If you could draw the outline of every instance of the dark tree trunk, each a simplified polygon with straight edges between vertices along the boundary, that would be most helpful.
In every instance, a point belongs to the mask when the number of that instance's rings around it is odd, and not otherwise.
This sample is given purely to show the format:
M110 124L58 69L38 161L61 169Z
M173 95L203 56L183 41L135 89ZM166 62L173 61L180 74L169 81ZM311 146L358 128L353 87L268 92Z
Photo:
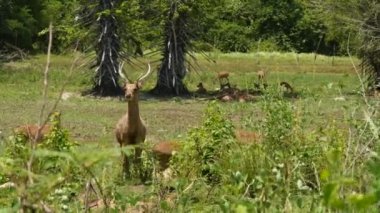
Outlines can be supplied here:
M104 11L108 10L112 13L105 15L107 14L102 14L98 21L99 23L98 34L98 42L96 47L96 51L97 59L96 64L95 75L93 81L93 87L90 93L96 96L119 96L122 92L122 90L118 83L118 76L119 78L118 69L119 64L118 62L120 47L119 39L117 35L117 24L116 19L112 12L112 10L116 1L114 0L99 0L99 11Z
M360 49L360 57L362 60L362 67L363 71L367 78L367 89L371 91L372 90L380 90L380 11L377 9L380 8L380 3L369 2L363 2L361 6L363 14L366 14L362 25L361 30L363 38L362 42L362 46Z
M186 25L188 17L187 12L180 12L176 17L177 9L177 1L172 1L167 21L165 25L165 35L164 44L163 57L161 61L161 65L158 72L157 81L155 88L151 91L154 95L165 96L177 96L188 95L189 91L184 84L183 81L187 72L185 65L185 56L186 56L189 39L188 35L186 31Z

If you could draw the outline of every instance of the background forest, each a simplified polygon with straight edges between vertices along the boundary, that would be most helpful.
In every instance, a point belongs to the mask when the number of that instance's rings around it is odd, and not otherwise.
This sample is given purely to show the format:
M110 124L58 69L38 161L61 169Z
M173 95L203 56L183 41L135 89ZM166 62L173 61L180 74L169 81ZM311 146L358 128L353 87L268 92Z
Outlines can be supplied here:
M203 0L193 1L184 1L182 10L191 10L190 16L194 19L191 27L196 49L206 51L218 50L224 52L282 51L304 52L316 52L329 55L346 55L347 33L352 33L350 45L354 51L358 49L358 37L354 36L358 31L358 26L342 20L342 16L360 20L362 14L358 5L360 1L336 1L294 0L279 1L273 0ZM2 41L16 46L33 53L44 51L47 44L46 39L47 25L52 18L56 26L54 52L63 53L68 45L72 45L79 36L86 36L82 32L87 29L81 25L80 15L103 1L55 0L1 0L0 5L0 37ZM141 43L145 50L162 47L160 37L162 33L163 16L169 5L166 1L136 0L125 1L115 0L114 10L118 17L117 25L122 39L127 40L132 38L136 42ZM81 48L85 49L91 45L91 38L83 41Z

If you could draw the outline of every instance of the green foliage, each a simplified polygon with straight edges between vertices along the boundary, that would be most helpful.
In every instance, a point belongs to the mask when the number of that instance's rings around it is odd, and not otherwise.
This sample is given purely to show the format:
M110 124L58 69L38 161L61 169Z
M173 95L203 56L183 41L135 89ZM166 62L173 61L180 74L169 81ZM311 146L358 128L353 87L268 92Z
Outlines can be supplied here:
M223 206L233 209L239 206L249 209L260 210L266 209L268 210L281 209L283 205L297 205L298 208L307 208L313 198L312 191L318 188L314 169L318 169L320 162L319 156L321 151L322 144L317 144L313 141L314 137L310 136L302 130L302 114L300 115L296 112L289 102L283 99L279 92L274 87L263 97L262 109L265 117L256 124L257 131L263 133L263 138L261 143L253 143L245 147L235 148L224 160L224 169L229 172L224 174L224 186L221 193L227 195L224 199Z
M122 152L124 152L133 163L131 165L131 178L135 179L139 179L144 183L149 183L152 179L153 170L154 166L154 159L151 151L150 151L152 148L149 143L144 143L146 144L141 144L135 145L142 149L141 158L141 164L136 163L131 159L135 159L135 146L127 146L123 147Z
M60 119L60 113L56 112L51 115L52 128L48 136L45 137L42 142L38 143L35 149L31 148L32 140L18 134L11 136L7 142L5 154L1 156L2 160L0 166L2 173L0 176L6 177L5 180L13 182L18 187L17 196L26 199L20 203L13 203L13 205L23 205L23 202L36 203L39 201L46 200L64 210L69 202L71 197L81 184L81 175L83 174L73 160L70 154L75 143L71 142L68 137L67 131L61 128ZM34 184L29 186L30 179L33 179ZM32 166L28 167L29 163Z
M376 156L373 160L369 161L369 170L373 176L372 183L369 190L362 192L358 191L360 182L356 179L344 176L344 169L342 166L344 162L344 154L340 151L334 150L329 153L327 168L321 172L321 178L324 184L323 191L323 200L325 205L329 208L336 210L347 211L354 211L373 212L377 209L376 205L380 199L378 182L379 178L378 171L378 165L373 164L378 160Z
M255 51L258 41L269 41L270 46L262 49L285 51L308 52L317 52L325 54L346 54L347 34L356 34L359 29L358 22L350 21L348 17L361 21L364 15L363 8L377 8L365 5L377 1L367 0L362 2L354 1L330 1L291 0L285 1L263 0L219 0L203 1L184 1L179 4L178 12L188 15L190 22L186 23L189 38L218 49L224 52L238 51L242 52ZM98 2L94 1L59 0L7 1L3 0L0 5L0 38L9 43L28 50L43 51L46 46L45 33L50 20L56 28L54 32L55 41L52 49L57 52L63 52L78 39L81 41L81 49L85 50L94 44L94 34L79 26L79 22L84 21L86 26L90 25L87 18L95 19L101 15L114 13L118 20L120 43L129 53L142 52L141 45L149 49L160 48L160 38L164 34L162 26L166 17L170 2L160 1L134 1L115 2L115 11L89 12L96 10ZM351 36L350 46L356 49L360 46L358 37ZM90 15L84 19L76 19L78 14ZM83 10L78 11L79 6L83 4Z
M268 139L275 144L287 143L291 136L294 124L293 112L291 104L284 99L279 91L277 91L277 88L270 88L269 92L267 92L264 96L262 109L266 113L265 118L262 123L263 125L263 131Z
M113 123L125 109L125 104L111 99L104 100L73 97L61 103L60 107L64 112L64 125L82 127L72 129L72 134L85 142L80 146L75 146L68 136L68 132L59 125L59 120L51 122L56 130L34 152L35 159L32 170L33 184L28 184L28 172L26 165L33 153L24 138L13 137L0 145L0 184L10 181L17 183L16 189L0 189L0 201L1 211L18 211L24 197L32 204L38 204L43 201L56 211L81 212L84 205L82 199L86 192L85 184L89 179L99 181L95 188L101 188L103 193L91 194L91 198L100 199L104 197L112 204L111 211L121 212L132 211L133 207L146 204L149 211L177 212L378 212L377 205L379 198L379 134L378 103L376 99L368 99L369 109L357 94L347 94L355 90L355 76L341 73L349 68L350 60L336 58L342 66L330 66L331 57L318 56L316 69L321 65L324 71L331 67L338 67L339 74L323 73L307 74L313 72L313 54L300 54L300 65L296 66L296 53L227 54L213 53L224 61L212 69L224 68L233 70L230 81L238 83L239 88L256 80L256 76L250 72L252 63L259 56L261 65L285 72L270 72L268 85L277 85L278 80L286 79L299 91L307 91L297 98L284 98L277 88L269 86L266 93L249 103L211 103L198 127L191 129L187 137L183 137L189 126L198 125L199 118L206 101L175 99L167 101L144 101L141 113L149 125L149 139L155 140L180 139L185 147L183 152L178 152L171 166L177 171L169 183L155 178L150 182L154 162L147 147L143 155L143 166L139 168L149 181L137 185L135 180L122 181L118 178L121 170L120 149L114 144ZM33 105L37 99L40 73L37 69L44 60L41 56L24 62L8 63L1 67L0 77L5 83L1 85L1 109L6 113L2 113L0 140L15 123L33 119L38 106ZM58 88L70 61L68 57L56 56L51 61L59 67L51 72L51 95L59 94ZM260 140L245 144L234 142L232 120L235 126L262 135ZM67 89L71 91L79 91L83 76L79 76ZM211 89L214 74L206 72L204 80ZM337 95L345 96L346 101L333 101ZM198 78L193 76L194 80L191 85L195 87ZM101 208L93 211L107 211ZM15 110L26 107L25 111Z
M330 137L326 138L329 142L338 141L332 149L326 153L326 163L322 171L320 176L323 187L323 202L326 207L336 210L350 212L356 211L363 212L375 212L380 199L379 188L379 166L378 162L379 148L378 122L372 122L372 118L368 117L366 121L362 121L353 119L348 120L354 134L348 139L336 125L327 127ZM350 147L354 145L359 148L356 149ZM361 150L367 150L365 153Z
M251 46L250 50L253 52L257 51L258 52L271 52L280 51L281 49L281 48L277 42L275 38L268 38L264 40L260 40L256 42Z
M40 147L46 149L57 151L61 151L66 152L70 151L71 149L75 144L69 140L67 130L62 129L61 124L61 113L59 112L54 112L51 116L51 121L52 129L50 133L43 142L42 142Z
M173 162L173 167L179 176L185 176L192 179L205 177L209 182L218 182L221 174L220 161L225 152L229 150L234 137L233 126L221 109L215 102L211 102L207 108L204 116L204 120L202 125L189 131L188 137L185 141L183 147L183 151L175 155Z
M378 200L378 188L365 187L371 179L358 175L347 177L347 165L354 164L355 172L363 173L367 170L360 166L364 162L354 157L358 153L351 153L353 144L347 143L349 135L334 121L327 120L324 125L312 130L304 128L306 119L305 108L299 106L295 107L282 97L281 93L274 88L270 88L262 100L262 112L266 116L254 125L256 130L263 133L262 143L254 143L247 145L242 145L232 142L227 145L229 151L225 150L223 155L218 155L217 167L218 177L215 187L209 187L207 180L202 180L201 168L211 168L202 166L202 161L195 161L194 159L209 159L203 150L210 150L200 138L207 138L207 132L211 132L214 128L219 129L223 128L223 122L204 122L201 128L190 131L189 137L197 142L196 144L188 140L184 149L186 154L179 153L173 161L173 166L177 169L176 190L179 194L177 206L187 210L195 208L199 205L211 211L221 211L225 212L236 211L277 211L284 208L288 211L311 209L322 211L330 210L355 211L374 211L374 205ZM377 157L372 164L373 172L376 181ZM212 124L213 128L206 131L202 131L206 123ZM210 113L205 119L211 121L218 121ZM212 144L215 138L208 139L208 144ZM221 144L214 144L214 150ZM366 194L360 190L368 191ZM210 112L209 107L206 112Z
M380 88L380 59L379 61L380 53L379 49L380 45L379 33L380 25L380 20L379 16L380 12L380 3L377 1L365 0L367 1L362 1L360 5L363 11L362 23L360 28L361 40L361 46L359 51L359 55L362 60L362 71L365 75L366 79L366 86L368 91L379 90Z
M239 25L237 23L233 23L220 21L216 23L218 25L216 29L210 30L210 36L215 39L216 43L214 45L220 50L224 52L248 52L251 45L252 40L250 37L250 32L248 27Z
M0 39L23 49L41 51L46 45L46 39L41 37L41 32L48 27L49 22L52 21L54 25L60 25L60 29L56 31L57 35L58 41L53 48L57 49L64 48L60 45L64 45L63 36L59 33L66 32L66 39L69 31L67 24L70 20L67 18L72 15L71 13L75 5L75 1L51 0L48 1L42 0L18 1L13 0L9 1L1 1L0 6Z

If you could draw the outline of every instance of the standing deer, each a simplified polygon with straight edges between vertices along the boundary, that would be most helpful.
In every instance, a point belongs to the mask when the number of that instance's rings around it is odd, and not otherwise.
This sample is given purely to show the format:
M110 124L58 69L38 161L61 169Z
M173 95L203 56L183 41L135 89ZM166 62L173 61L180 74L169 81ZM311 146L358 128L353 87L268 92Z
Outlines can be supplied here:
M258 79L261 84L265 82L266 82L266 72L263 70L259 70L257 73Z
M267 84L267 80L266 78L267 74L265 70L259 70L257 73L258 80L258 84L257 84L254 86L258 88L263 87L265 89L266 89L268 85Z
M151 68L149 63L148 66L148 71L143 75L142 75L133 83L121 72L123 64L119 68L119 72L120 76L126 80L124 88L125 92L125 97L128 103L128 111L118 122L115 130L116 138L121 148L125 146L131 145L137 145L145 141L146 133L146 128L144 123L140 116L139 109L139 91L142 85L143 80L151 73ZM130 177L130 165L128 157L124 152L122 152L123 162L123 172L126 177ZM139 165L141 161L141 155L142 149L137 146L135 148L135 157L134 164Z
M219 81L221 90L223 90L225 87L230 88L231 88L229 80L229 72L227 72L223 71L225 72L219 72L217 75L217 77Z

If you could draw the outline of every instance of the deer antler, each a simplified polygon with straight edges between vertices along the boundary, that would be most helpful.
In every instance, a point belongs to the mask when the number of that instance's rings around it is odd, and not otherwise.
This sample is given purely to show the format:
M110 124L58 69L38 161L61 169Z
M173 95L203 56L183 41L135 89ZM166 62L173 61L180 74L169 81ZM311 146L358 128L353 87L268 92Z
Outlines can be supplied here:
M151 69L150 62L148 62L148 70L145 75L140 76L137 80L137 82L142 81L151 73Z
M123 73L123 71L124 61L120 64L119 65L119 70L118 71L120 76L129 83L131 82L127 75Z

